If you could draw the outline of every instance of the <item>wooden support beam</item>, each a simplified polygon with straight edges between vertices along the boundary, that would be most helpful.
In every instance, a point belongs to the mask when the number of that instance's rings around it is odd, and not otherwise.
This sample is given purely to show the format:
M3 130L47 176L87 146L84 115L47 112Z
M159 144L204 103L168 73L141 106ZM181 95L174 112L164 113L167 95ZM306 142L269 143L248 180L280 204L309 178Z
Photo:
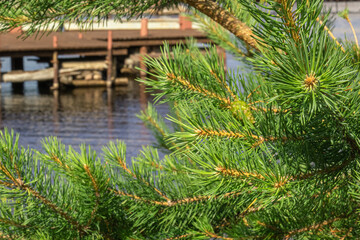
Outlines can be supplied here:
M51 88L52 90L56 90L59 89L59 69L58 52L57 50L58 46L58 40L56 35L54 36L53 37L53 48L55 49L53 53L53 59L52 59L54 75L53 82L53 86Z
M142 46L140 49L140 70L141 68L140 75L141 77L145 77L146 75L147 67L144 61L144 57L146 56L148 51L147 52L147 48L146 46Z
M142 20L141 18L141 23L140 36L143 37L147 37L148 35L148 19L144 18Z
M0 89L1 91L2 83L1 85L2 81L2 71L1 70L2 66L2 62L0 59Z
M185 30L192 29L192 22L189 18L189 17L183 15L179 15L179 22L180 28L181 30Z
M12 57L11 60L11 69L14 71L23 71L23 57ZM24 86L23 82L13 82L12 85L12 90L14 93L23 94Z
M219 46L216 46L218 55L223 60L224 64L224 70L227 71L227 61L226 50L223 48Z
M113 55L112 51L113 49L113 40L112 35L113 35L111 30L108 31L107 46L107 66L108 64L107 71L107 87L112 87L113 83L112 81L113 73L112 74L113 66Z

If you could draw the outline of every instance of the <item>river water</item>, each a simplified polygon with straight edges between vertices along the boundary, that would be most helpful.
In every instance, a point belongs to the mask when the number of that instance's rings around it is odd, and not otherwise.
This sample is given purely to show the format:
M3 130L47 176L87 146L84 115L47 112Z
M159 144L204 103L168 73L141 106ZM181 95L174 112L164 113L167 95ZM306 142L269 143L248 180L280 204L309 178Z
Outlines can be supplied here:
M19 93L12 91L11 84L2 83L0 102L0 129L9 128L20 134L20 144L41 150L41 141L44 137L57 136L65 145L71 145L78 150L80 144L88 144L96 151L101 152L101 148L109 142L118 139L126 142L129 156L136 156L144 144L148 145L154 143L154 138L144 125L136 116L146 105L146 101L152 101L151 97L143 91L137 82L131 80L129 86L115 88L110 92L103 88L81 88L59 92L41 91L37 88L37 82L25 82L24 91ZM349 38L353 39L351 31L346 21L336 18L334 34L342 39L344 31ZM25 58L24 65L25 70L34 70L46 67L46 65L34 63L31 58ZM10 58L2 58L2 72L10 71ZM240 64L228 54L227 59L228 68L235 68ZM359 30L360 15L349 14L355 27ZM167 115L167 105L159 105L158 109L161 115Z

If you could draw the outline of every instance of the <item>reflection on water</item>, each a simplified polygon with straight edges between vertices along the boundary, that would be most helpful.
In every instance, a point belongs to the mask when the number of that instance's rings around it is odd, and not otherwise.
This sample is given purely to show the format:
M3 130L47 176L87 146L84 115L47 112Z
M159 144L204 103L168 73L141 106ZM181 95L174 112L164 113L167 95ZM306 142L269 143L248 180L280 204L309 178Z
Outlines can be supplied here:
M12 93L10 84L3 84L1 99L1 112L0 116L1 128L7 127L13 129L20 134L20 143L25 146L29 146L37 149L41 149L41 139L47 136L57 136L67 145L73 145L77 150L80 144L85 143L91 145L93 149L100 151L103 145L107 144L111 140L121 139L127 143L129 156L135 156L142 145L150 144L154 140L150 133L136 116L146 105L147 97L139 84L134 82L127 87L119 87L108 90L105 88L81 88L60 92L56 91L39 94L36 82L27 82L24 88L24 94L18 94ZM165 114L167 110L165 106L160 106L159 111Z

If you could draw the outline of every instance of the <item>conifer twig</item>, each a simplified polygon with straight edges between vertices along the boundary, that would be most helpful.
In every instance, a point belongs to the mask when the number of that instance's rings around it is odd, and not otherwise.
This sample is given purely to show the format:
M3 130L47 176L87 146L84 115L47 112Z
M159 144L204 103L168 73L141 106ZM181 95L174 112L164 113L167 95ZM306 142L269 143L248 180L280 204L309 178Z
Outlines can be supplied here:
M241 56L244 57L245 55L242 51L231 42L223 37L223 36L216 31L215 26L212 25L204 20L202 17L195 13L194 16L198 20L205 26L209 29L211 29L213 34L220 40L221 40L221 42L225 44L235 52Z
M313 225L298 229L292 230L286 233L285 237L284 235L284 240L288 240L293 236L300 233L309 231L316 230L320 228L325 226L330 225L335 222L346 218L350 216L354 211L352 213L345 215L341 215L341 216L330 219L328 219L322 222L314 224Z
M226 176L240 177L241 178L243 177L247 178L252 177L260 179L264 179L264 177L262 175L255 173L243 171L241 171L234 169L229 169L222 166L219 166L214 169L220 174Z
M217 235L217 234L209 232L210 231L204 231L203 234L211 238L216 239L230 240L234 240L234 238L226 237Z
M137 177L129 168L127 168L126 164L125 164L123 159L117 158L119 159L117 159L121 167L127 172L135 179L139 180L145 184L145 185L150 187L154 190L163 198L168 201L172 201L166 196L159 190L155 187L151 185L146 181L142 178Z
M187 80L180 77L181 76L176 77L173 73L169 73L167 74L168 80L169 80L173 82L179 83L184 87L195 92L200 93L208 97L213 98L214 98L220 101L226 106L230 106L231 103L230 100L220 96L219 94L212 92L208 90L192 84Z
M331 31L325 24L324 26L324 30L326 30L331 38L332 38L341 49L345 54L345 50L337 40L336 38ZM320 25L323 25L323 23L320 19L319 16L316 20L318 21Z
M288 0L280 0L281 5L283 6L282 10L284 15L282 16L284 20L285 24L289 29L289 32L292 37L296 43L299 43L301 40L299 33L299 28L296 24L296 20L294 16L295 14L296 13L292 11L293 5L288 6Z
M212 199L225 198L235 197L242 194L243 192L234 191L219 195L215 196L210 195L200 196L190 197L177 200L161 201L151 200L131 194L118 190L109 189L109 191L111 191L120 196L125 196L135 200L138 200L147 203L161 206L165 206L169 207L176 206L184 204L188 204L191 203L204 201Z
M238 100L237 96L236 96L230 88L231 87L227 84L225 79L220 79L220 77L212 70L210 70L211 75L213 75L219 84L221 84L227 91L234 100Z
M214 1L202 0L181 0L185 3L201 12L206 15L232 33L237 37L245 42L255 49L259 49L258 48L257 42L253 36L251 28L237 18L228 11L222 8L219 4Z
M25 228L29 227L28 225L24 225L8 219L0 218L0 222L8 225L17 227L21 228ZM0 235L1 237L1 233Z
M83 166L87 175L88 175L91 181L95 192L95 196L96 200L95 201L95 205L91 213L91 216L88 221L85 227L87 228L91 223L93 220L95 216L95 214L98 208L100 200L100 195L98 187L98 185L95 178L94 177L91 173L89 166L88 167L85 163L84 166Z
M0 169L12 182L11 186L7 182L5 186L10 186L13 188L23 190L23 191L28 193L45 204L47 206L55 212L60 215L70 223L77 228L79 232L81 235L85 233L85 230L83 226L79 223L71 216L55 204L43 196L28 185L23 182L20 175L16 180L12 175L0 162Z
M192 236L194 234L186 234L178 236L165 239L166 240L176 240L188 237Z
M359 49L359 45L355 29L354 28L351 21L350 20L348 16L348 14L344 14L346 15L344 16L346 20L349 24L351 29L352 29L352 32L354 36L355 41L357 48L358 49Z

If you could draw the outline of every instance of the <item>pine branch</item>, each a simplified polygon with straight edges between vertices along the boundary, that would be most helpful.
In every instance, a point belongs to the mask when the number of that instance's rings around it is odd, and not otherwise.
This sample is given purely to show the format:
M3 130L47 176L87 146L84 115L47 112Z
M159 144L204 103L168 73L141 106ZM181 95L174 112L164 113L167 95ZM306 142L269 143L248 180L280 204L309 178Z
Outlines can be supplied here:
M245 57L246 56L244 52L236 46L235 45L234 43L229 40L220 32L221 30L216 24L216 23L206 21L204 18L199 15L195 13L193 16L193 19L201 23L205 30L212 31L208 34L211 36L215 36L217 41L217 44L221 43L222 45L226 45L228 49L230 49L231 52L241 57Z
M156 193L167 201L171 200L158 189L150 184L150 183L140 176L137 175L133 172L126 166L125 155L124 153L118 153L117 150L123 148L124 146L123 147L119 141L118 144L118 148L116 147L114 143L111 142L108 147L109 148L104 148L108 151L106 156L107 160L115 160L120 167L128 174L134 179L144 184L148 187L155 191Z
M8 219L2 218L0 218L0 223L1 223L5 224L9 226L13 226L19 228L27 228L30 226L22 224ZM0 235L1 237L1 232Z
M219 75L212 70L210 70L211 75L213 75L219 84L225 88L232 98L236 101L238 100L238 98L231 89L229 85L227 84L225 79L223 78L220 79Z
M329 35L336 43L341 49L345 54L345 50L337 40L336 38L331 31L325 24L324 26L324 30L328 32ZM316 20L318 21L320 25L323 25L323 21L321 21L319 17Z
M249 27L244 23L240 21L228 11L224 9L218 4L216 2L204 0L181 0L185 3L201 12L206 15L232 33L237 37L245 42L255 49L258 49L257 43L255 39L252 35L252 31L250 27Z
M216 196L209 195L205 196L200 196L190 197L182 199L177 200L159 201L151 200L135 195L123 192L122 191L109 189L111 191L115 193L119 196L123 196L128 197L131 199L154 205L162 206L171 207L187 204L195 203L200 202L204 202L210 200L215 200L221 198L221 199L226 198L232 198L240 195L244 193L243 192L239 192L233 191L235 192L230 192Z
M100 196L98 184L95 178L92 174L88 165L84 164L84 169L91 180L95 193L96 200L94 208L92 212L91 211L91 216L88 221L85 227L86 228L88 228L92 222L95 216L95 214L98 209L100 201Z
M81 235L85 234L85 233L87 229L78 222L70 215L67 213L62 209L43 196L38 192L32 188L28 185L22 182L21 179L13 179L12 189L17 189L29 194L30 195L39 200L48 207L66 220L73 226L76 228ZM3 168L0 169L5 173Z
M282 17L285 23L284 25L288 28L289 33L296 43L301 43L301 38L299 34L299 28L297 25L296 13L291 10L293 9L295 2L291 0L289 5L289 0L280 0L281 7L280 9L282 12Z
M194 92L199 93L207 97L216 99L223 103L225 107L226 106L230 106L231 103L230 100L223 97L222 97L216 93L212 92L208 90L194 85L189 82L188 80L184 79L180 76L176 76L176 75L172 73L168 73L170 74L167 74L168 80L174 83L176 83L180 84L185 88Z
M356 212L357 209L355 209L355 210L348 214L343 214L337 217L331 218L319 223L313 224L313 225L298 229L289 231L290 232L284 233L283 232L284 238L285 240L289 240L291 237L300 233L314 231L314 230L318 230L323 227L326 226L328 226L336 222L347 218Z

